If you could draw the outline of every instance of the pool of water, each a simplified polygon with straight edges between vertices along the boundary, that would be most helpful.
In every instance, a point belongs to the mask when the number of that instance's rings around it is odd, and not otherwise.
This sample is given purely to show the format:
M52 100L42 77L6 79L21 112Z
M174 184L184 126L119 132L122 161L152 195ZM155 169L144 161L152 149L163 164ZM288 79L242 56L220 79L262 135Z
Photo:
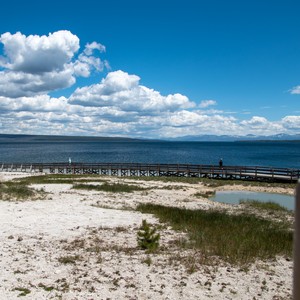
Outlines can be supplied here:
M271 193L255 192L241 191L217 191L215 195L208 199L215 201L223 203L232 204L239 204L241 200L245 201L254 200L262 202L273 202L278 204L290 210L294 210L295 201L294 196Z

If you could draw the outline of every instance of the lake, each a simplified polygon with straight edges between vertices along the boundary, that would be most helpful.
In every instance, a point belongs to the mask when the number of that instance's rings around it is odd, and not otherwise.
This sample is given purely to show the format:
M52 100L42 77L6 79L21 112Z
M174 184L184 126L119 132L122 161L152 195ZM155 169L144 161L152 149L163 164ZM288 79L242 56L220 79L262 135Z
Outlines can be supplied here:
M284 167L300 169L300 141L294 142L192 142L175 142L155 141L108 139L97 139L66 137L46 137L42 136L33 138L31 136L17 137L12 136L11 138L0 138L0 162L9 163L32 163L39 162L43 163L54 162L68 162L69 156L75 162L126 162L147 163L204 164L217 165L221 157L225 165L256 166Z
M242 201L249 201L253 200L263 202L273 202L278 204L290 210L294 210L295 204L295 200L294 196L285 195L272 193L257 192L239 191L217 191L215 195L208 199L215 201L223 203L232 204L238 204Z

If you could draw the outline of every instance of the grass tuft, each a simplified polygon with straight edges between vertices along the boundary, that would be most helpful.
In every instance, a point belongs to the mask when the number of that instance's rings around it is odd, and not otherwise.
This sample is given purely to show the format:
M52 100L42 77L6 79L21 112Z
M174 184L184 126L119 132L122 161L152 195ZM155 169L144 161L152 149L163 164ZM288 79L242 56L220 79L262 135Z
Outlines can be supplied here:
M214 188L223 186L228 185L232 185L253 186L272 187L293 188L293 190L296 186L296 183L290 183L270 182L248 181L243 180L213 179L208 178L188 177L180 177L164 176L158 177L160 176L146 177L139 177L133 176L135 177L126 177L127 179L131 179L145 181L149 181L172 182L178 183L197 184L202 184L206 186Z
M281 205L270 201L266 202L262 202L255 200L242 200L241 199L240 204L243 204L248 207L265 210L270 211L281 211L288 212L289 210Z
M31 197L35 196L36 192L31 188L26 185L27 184L12 182L2 182L4 183L0 183L0 199L3 200L14 200L27 199Z
M104 182L106 181L99 176L100 175L84 174L75 175L73 174L50 174L46 175L42 175L25 177L20 179L15 179L15 181L21 182L27 184L73 184L78 182L82 183L83 182L88 182L92 181L97 182Z
M108 183L104 183L100 185L86 184L76 184L72 187L75 189L93 190L100 191L115 193L130 193L136 191L143 191L147 189L139 186L123 184L119 183L110 184Z
M75 256L67 256L61 257L57 260L61 263L64 264L76 264L76 261L80 260L82 258L78 255L73 255Z
M193 195L196 197L205 198L209 198L215 195L216 192L214 191L207 191L205 192L198 192Z
M190 242L187 247L199 249L206 256L217 256L228 262L236 264L245 264L253 262L258 258L263 259L273 258L277 255L291 256L292 252L292 244L293 234L285 223L281 223L263 219L250 214L230 215L225 212L215 211L192 210L151 204L140 204L137 209L142 212L155 214L162 222L170 223L172 227L176 230L187 232L190 238Z
M12 290L22 292L17 296L19 297L28 295L28 294L32 292L30 290L26 288L18 287L19 288L15 288Z

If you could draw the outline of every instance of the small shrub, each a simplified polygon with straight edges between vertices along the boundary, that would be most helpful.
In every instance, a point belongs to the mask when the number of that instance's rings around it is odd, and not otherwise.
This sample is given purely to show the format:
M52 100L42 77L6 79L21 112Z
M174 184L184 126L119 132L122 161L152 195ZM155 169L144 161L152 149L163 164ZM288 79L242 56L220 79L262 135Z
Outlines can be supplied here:
M152 263L152 260L150 256L146 256L148 257L141 261L144 263L148 265L149 267Z
M49 292L53 290L55 288L52 286L47 286L41 283L39 283L38 286L39 287L43 288L44 290Z
M28 294L32 292L30 290L26 288L18 287L19 288L14 288L14 291L17 291L22 292L17 296L19 297L28 295Z
M61 263L64 264L75 264L77 260L80 260L80 256L78 255L74 256L67 256L61 257L57 260Z
M144 250L149 250L147 251L152 252L158 249L159 245L160 234L156 233L156 229L155 227L151 228L149 224L148 224L146 220L143 220L140 229L137 234L138 235L137 239L139 247Z

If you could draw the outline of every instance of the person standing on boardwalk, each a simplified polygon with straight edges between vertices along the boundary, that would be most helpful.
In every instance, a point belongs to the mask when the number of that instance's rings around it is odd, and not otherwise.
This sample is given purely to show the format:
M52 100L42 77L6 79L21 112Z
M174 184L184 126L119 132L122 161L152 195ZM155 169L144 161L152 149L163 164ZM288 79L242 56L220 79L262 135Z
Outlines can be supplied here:
M222 157L219 162L219 167L222 168L223 166L223 162Z

